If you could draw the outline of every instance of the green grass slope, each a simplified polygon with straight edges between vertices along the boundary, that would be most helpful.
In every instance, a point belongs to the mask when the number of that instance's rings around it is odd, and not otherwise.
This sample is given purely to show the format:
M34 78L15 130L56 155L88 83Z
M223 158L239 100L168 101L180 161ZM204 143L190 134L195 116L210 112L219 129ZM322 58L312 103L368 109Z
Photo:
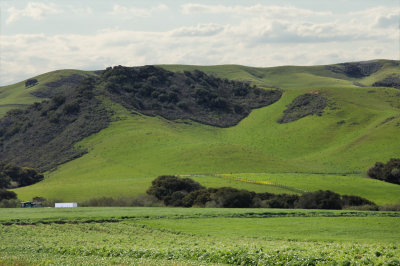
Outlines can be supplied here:
M360 195L381 204L400 202L400 186L388 184L366 178L365 171L377 161L385 161L392 157L400 157L400 91L392 88L358 87L353 82L369 85L387 75L400 72L400 68L389 61L381 61L382 67L370 76L357 79L329 71L325 66L295 67L254 68L234 65L205 67L169 65L163 67L169 70L180 71L198 69L225 78L250 81L263 87L279 87L285 90L281 100L269 106L255 110L237 125L229 128L219 128L188 121L171 121L158 117L151 117L131 112L117 104L105 100L105 104L115 112L115 121L107 128L81 141L78 146L90 150L84 156L60 166L52 172L47 172L45 180L35 185L15 190L20 198L28 200L35 196L72 201L78 201L99 196L131 196L143 194L155 177L164 174L202 174L207 177L195 179L208 186L229 186L240 187L259 192L294 193L284 189L209 176L216 173L238 174L247 173L260 173L268 179L271 173L274 182L303 190L330 189L342 194ZM317 91L328 99L328 106L321 116L309 116L293 122L284 124L277 123L287 105L296 97L311 91Z

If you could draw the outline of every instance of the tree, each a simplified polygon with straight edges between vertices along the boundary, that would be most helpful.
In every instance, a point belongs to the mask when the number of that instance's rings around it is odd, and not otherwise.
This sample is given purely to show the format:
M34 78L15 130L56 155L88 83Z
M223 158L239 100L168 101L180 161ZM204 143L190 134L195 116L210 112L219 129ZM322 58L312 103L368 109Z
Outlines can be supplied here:
M375 205L375 203L368 200L364 198L358 196L348 195L343 195L342 198L342 205L345 206L354 206L371 205Z
M239 190L234 188L228 187L222 187L217 190L211 197L213 200L219 203L220 207L229 208L247 208L251 206L253 198L253 194L250 192L246 190Z
M31 87L37 84L38 83L37 79L28 79L27 81L26 79L25 86L26 88Z
M199 183L191 179L187 178L180 178L173 176L163 175L165 176L160 176L152 181L152 186L148 189L146 193L154 196L158 199L163 201L167 205L182 206L182 202L178 205L177 204L178 200L182 200L185 195L193 191L204 189ZM174 193L178 191L180 193Z
M369 168L367 172L368 176L375 179L383 180L382 173L382 171L384 167L384 163L380 162L376 162L373 167Z
M385 164L381 162L376 162L375 165L368 170L367 174L372 178L396 184L400 184L400 159L398 158L392 158Z
M340 195L331 191L327 190L326 191L318 190L320 191L304 193L295 204L296 209L297 208L308 209L342 209L342 204L341 200Z
M25 186L33 184L43 180L44 176L36 171L36 170L31 168L25 167L20 167L14 164L10 163L0 167L4 175L9 177L10 181L14 181L15 182L20 186ZM2 179L1 176L0 174L0 179Z
M9 187L11 183L11 178L9 176L2 172L0 172L0 189Z
M5 200L16 199L17 197L17 196L15 192L9 191L4 189L0 189L0 202L1 200Z

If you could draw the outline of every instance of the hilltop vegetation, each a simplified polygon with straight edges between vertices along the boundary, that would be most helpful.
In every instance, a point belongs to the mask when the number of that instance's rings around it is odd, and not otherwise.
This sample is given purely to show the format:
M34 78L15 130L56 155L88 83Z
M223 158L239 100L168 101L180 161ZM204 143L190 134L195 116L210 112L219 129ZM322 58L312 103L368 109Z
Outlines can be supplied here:
M188 119L210 125L224 127L233 126L249 114L252 109L269 105L279 100L282 94L280 90L262 90L247 83L218 78L198 70L176 73L152 66L138 67L139 68L117 66L113 68L107 68L101 75L107 91L111 93L111 98L129 109L133 109L147 115L159 115L171 120L182 119Z
M73 90L80 85L81 85L82 81L86 78L84 75L74 73L66 76L62 76L58 79L57 80L45 83L43 87L39 90L32 91L31 94L39 98L51 98L57 95L71 93L70 90ZM30 81L32 81L32 79L26 81L26 83ZM90 77L92 79L96 77ZM37 79L35 84L37 84Z

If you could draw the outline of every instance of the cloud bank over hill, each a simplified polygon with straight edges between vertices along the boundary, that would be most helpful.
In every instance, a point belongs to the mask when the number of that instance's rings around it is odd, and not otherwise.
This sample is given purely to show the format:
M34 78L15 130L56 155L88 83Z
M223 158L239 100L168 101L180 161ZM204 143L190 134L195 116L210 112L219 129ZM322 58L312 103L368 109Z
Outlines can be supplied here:
M0 85L9 84L37 74L61 68L102 69L110 65L187 64L211 65L218 64L241 64L253 66L300 65L327 64L348 61L366 60L378 58L399 59L399 31L400 7L389 1L372 3L360 0L357 7L344 8L342 4L324 0L325 6L311 7L306 5L306 1L297 1L289 5L283 5L276 1L246 2L222 1L217 4L205 1L201 4L175 1L164 3L146 3L118 1L104 1L88 2L71 1L49 2L7 1L2 4L2 38L0 39L1 63Z

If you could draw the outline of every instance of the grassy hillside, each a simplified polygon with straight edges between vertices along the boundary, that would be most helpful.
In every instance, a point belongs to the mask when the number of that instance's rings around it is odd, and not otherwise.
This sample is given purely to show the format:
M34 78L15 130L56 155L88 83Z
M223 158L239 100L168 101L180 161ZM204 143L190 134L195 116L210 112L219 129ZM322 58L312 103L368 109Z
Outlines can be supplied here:
M190 121L172 121L157 117L150 117L128 110L116 103L103 98L104 104L114 110L114 120L109 127L81 141L77 146L81 148L87 148L89 152L82 157L62 165L53 171L47 172L45 180L32 186L16 189L20 199L30 199L35 196L73 201L103 196L129 196L143 194L155 177L162 174L206 174L207 178L195 178L201 183L211 186L228 186L241 187L259 192L263 191L294 193L285 189L208 176L217 173L262 173L261 178L275 177L271 181L292 187L307 190L330 189L339 193L359 195L381 204L400 202L400 186L388 184L365 178L365 171L377 161L385 161L392 157L400 157L400 90L393 88L367 87L355 86L354 82L369 86L388 75L400 73L400 68L391 61L380 61L381 66L378 71L366 77L354 78L341 73L332 72L326 66L257 68L232 65L207 67L168 65L162 67L175 71L198 69L223 78L250 81L262 87L278 87L284 90L282 98L272 105L254 110L236 126L225 128L214 127ZM286 108L297 96L316 91L327 99L327 105L321 116L308 116L293 122L282 124L276 123Z

